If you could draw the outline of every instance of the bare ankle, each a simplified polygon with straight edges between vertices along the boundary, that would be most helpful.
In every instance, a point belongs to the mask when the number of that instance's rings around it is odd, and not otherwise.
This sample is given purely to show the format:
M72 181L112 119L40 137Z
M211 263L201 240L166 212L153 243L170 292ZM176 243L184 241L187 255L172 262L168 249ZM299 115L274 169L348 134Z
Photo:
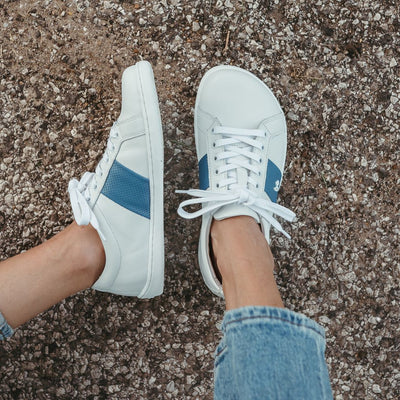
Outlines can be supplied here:
M79 226L74 222L62 232L50 240L62 240L66 243L64 247L66 254L60 255L63 257L68 257L70 260L70 272L80 277L87 287L91 287L103 271L105 263L105 255L103 246L100 238L97 233L91 225L83 226ZM59 250L60 246L55 247Z
M234 274L242 269L248 269L253 264L258 267L261 255L266 268L273 270L274 266L274 262L271 251L259 226L253 218L246 216L241 216L230 218L220 221L214 220L211 227L211 238L213 254L218 268L223 278L228 279Z
M213 222L211 229L211 241L216 265L221 275L227 310L250 305L264 305L278 307L284 307L273 275L274 263L273 257L268 244L256 221L252 217L242 216Z

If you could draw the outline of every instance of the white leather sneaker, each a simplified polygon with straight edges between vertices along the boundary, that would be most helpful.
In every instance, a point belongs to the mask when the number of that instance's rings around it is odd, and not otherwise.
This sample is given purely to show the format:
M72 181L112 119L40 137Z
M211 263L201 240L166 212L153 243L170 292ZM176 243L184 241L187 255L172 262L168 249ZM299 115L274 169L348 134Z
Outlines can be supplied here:
M273 214L290 221L294 220L295 214L282 206L276 204L278 192L281 185L286 153L287 136L285 117L277 100L268 87L259 79L252 74L240 68L228 66L218 66L207 72L200 83L195 108L195 137L199 168L200 190L177 191L196 197L181 203L178 210L179 215L187 219L202 216L202 223L198 251L200 268L206 284L213 293L223 297L222 285L217 276L210 257L210 229L213 218L220 220L235 216L244 215L251 216L260 224L267 241L270 242L270 229L271 225L280 232L289 237ZM183 208L195 204L201 204L203 209L190 213Z
M120 116L111 129L106 150L94 173L85 173L79 182L75 179L71 180L68 187L74 218L79 225L91 224L99 233L105 250L106 264L103 272L92 288L121 295L149 298L159 295L163 292L164 272L163 194L163 145L162 128L157 95L152 69L148 62L140 62L124 71L122 79L122 107Z

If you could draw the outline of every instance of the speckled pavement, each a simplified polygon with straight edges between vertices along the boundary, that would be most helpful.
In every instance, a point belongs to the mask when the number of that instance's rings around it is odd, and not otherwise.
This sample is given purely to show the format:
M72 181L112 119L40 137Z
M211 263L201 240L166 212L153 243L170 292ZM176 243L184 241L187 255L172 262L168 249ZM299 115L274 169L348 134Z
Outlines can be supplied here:
M399 63L400 33L399 4L397 0L313 1L296 0L199 1L177 0L143 1L1 0L0 13L0 259L4 259L36 245L63 229L72 219L66 188L69 179L95 167L104 149L110 127L118 115L120 106L120 79L124 68L144 58L153 64L159 93L165 140L166 283L164 295L153 300L140 301L87 290L67 299L19 329L11 340L0 344L0 399L212 399L213 351L220 337L218 327L225 304L211 295L201 280L196 257L199 221L189 222L178 218L176 209L182 197L173 191L197 186L197 171L193 131L193 109L197 87L203 74L213 65L230 64L249 69L266 82L278 97L287 116L289 133L288 160L279 202L297 212L298 222L284 227L293 235L291 241L274 233L272 247L276 260L278 282L286 305L315 319L327 329L327 356L335 399L400 399L400 332L399 165L400 161L399 106L400 90Z

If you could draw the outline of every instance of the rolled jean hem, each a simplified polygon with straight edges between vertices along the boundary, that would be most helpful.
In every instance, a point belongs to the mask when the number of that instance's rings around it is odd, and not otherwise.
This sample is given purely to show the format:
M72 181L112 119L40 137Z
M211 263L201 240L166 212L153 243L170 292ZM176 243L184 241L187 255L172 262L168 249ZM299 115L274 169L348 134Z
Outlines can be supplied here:
M246 400L261 399L332 400L332 394L325 357L325 331L319 324L304 315L282 308L263 306L250 306L226 311L221 328L224 335L215 352L215 400L226 400L239 399Z
M12 336L14 332L14 331L11 327L7 322L2 314L0 312L0 340L4 340Z
M269 319L271 322L275 320L278 323L285 323L288 327L292 326L294 330L301 329L307 331L311 334L316 334L325 342L325 332L324 328L314 321L302 314L283 308L264 306L249 306L226 311L221 328L224 332L237 325L255 322L256 320Z

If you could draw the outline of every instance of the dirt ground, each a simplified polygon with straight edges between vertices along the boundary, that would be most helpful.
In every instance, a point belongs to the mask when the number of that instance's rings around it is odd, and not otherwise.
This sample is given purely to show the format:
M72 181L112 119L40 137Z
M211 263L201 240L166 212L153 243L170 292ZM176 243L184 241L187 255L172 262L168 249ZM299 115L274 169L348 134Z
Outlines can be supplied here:
M22 399L213 399L213 351L220 337L218 327L224 311L223 301L212 296L202 281L197 264L198 221L185 221L177 216L176 209L183 197L173 190L195 187L198 182L193 130L193 108L199 80L210 67L220 64L231 64L248 69L265 81L279 98L288 119L289 142L284 184L278 202L297 212L297 223L284 225L292 236L291 242L274 232L272 246L277 268L277 278L286 306L313 318L327 329L327 357L335 399L400 399L400 320L399 177L400 147L399 118L400 79L399 75L400 23L398 0L329 0L323 1L287 0L205 1L195 0L127 1L59 0L28 1L1 0L0 13L0 259L6 259L53 236L72 221L67 189L68 180L94 168L103 152L111 124L118 116L120 104L120 80L123 69L143 59L153 63L164 127L165 149L165 218L166 272L165 293L157 299L141 301L88 290L64 301L17 330L12 340L0 343L0 400Z

